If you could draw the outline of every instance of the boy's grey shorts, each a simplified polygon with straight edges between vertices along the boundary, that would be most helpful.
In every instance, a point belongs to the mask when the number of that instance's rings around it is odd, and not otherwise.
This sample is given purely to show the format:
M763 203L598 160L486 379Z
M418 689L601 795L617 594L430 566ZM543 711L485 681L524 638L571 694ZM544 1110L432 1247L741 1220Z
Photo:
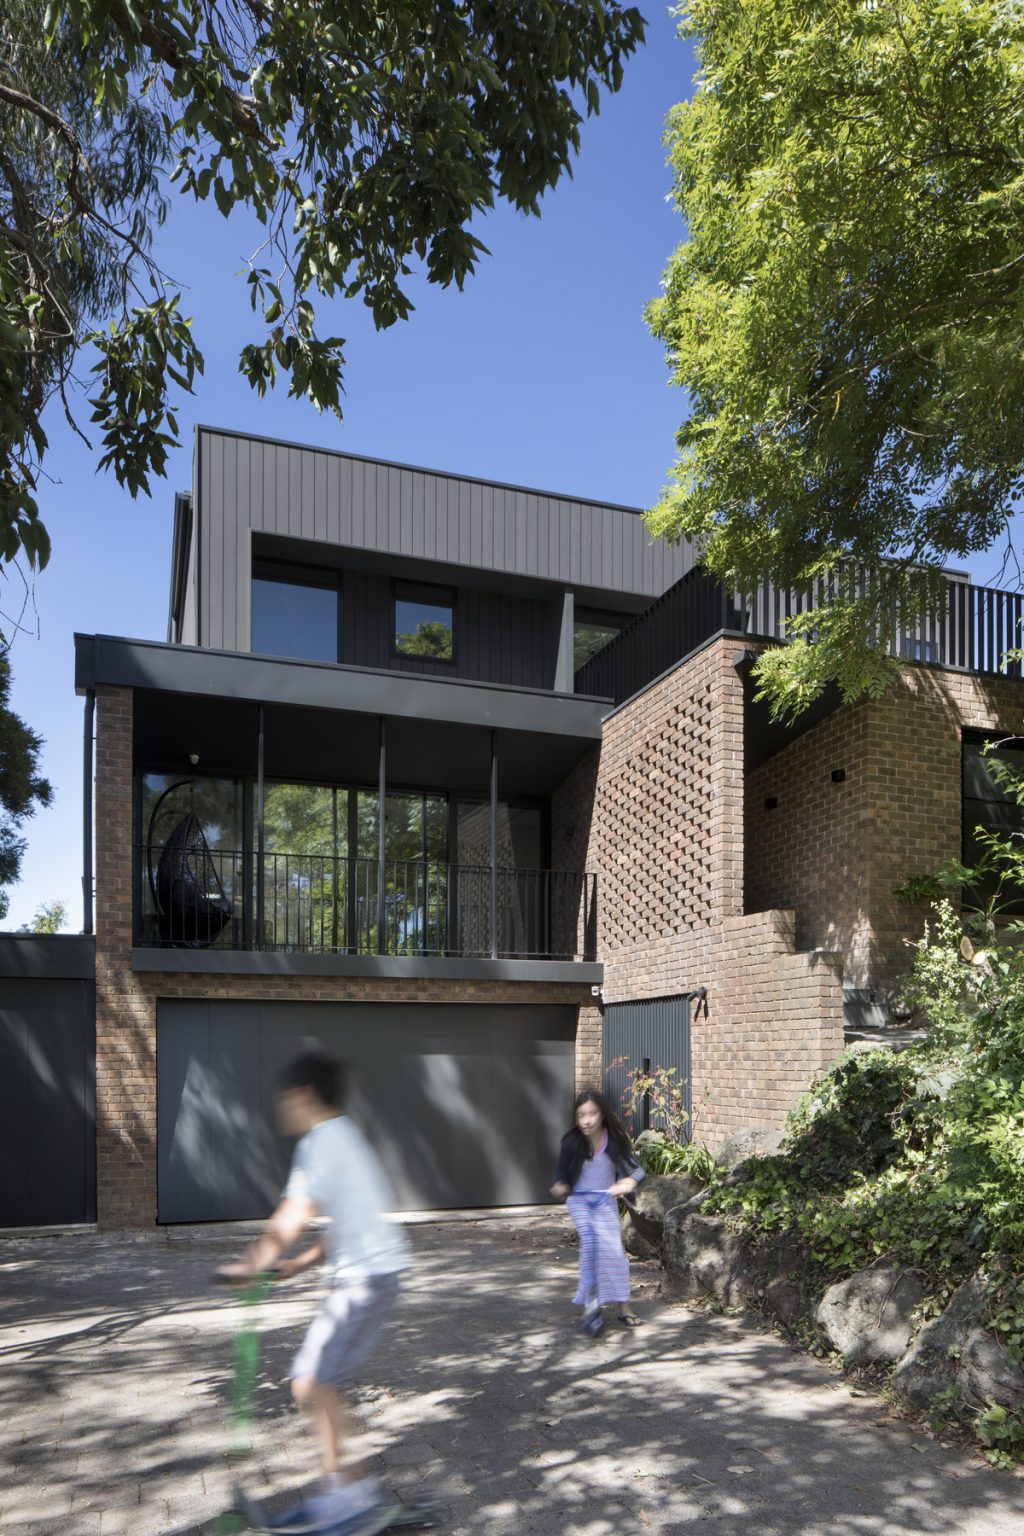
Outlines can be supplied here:
M292 1364L291 1379L298 1380L312 1377L325 1385L340 1386L346 1383L371 1354L384 1324L395 1304L399 1290L399 1274L392 1273L341 1281L330 1290L319 1313L311 1324Z

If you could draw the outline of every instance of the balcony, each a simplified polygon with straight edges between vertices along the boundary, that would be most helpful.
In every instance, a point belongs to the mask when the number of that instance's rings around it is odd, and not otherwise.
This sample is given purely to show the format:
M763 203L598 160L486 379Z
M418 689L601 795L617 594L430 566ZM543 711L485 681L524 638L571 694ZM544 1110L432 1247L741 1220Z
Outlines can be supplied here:
M187 847L167 844L153 869L143 844L135 847L136 892L134 946L148 950L273 953L283 955L594 962L597 942L597 876L586 872L372 859L209 848L204 841Z
M731 595L719 580L697 566L636 617L622 632L575 674L576 693L612 698L619 705L717 634L764 640L784 641L787 619L827 604L829 595L825 583L816 583L805 592L780 591L768 582L748 597ZM1024 595L950 578L947 583L947 599L942 612L896 631L889 653L906 659L979 674L1021 677L1021 663L1002 664L1005 651L1021 645L1021 626L1024 621Z

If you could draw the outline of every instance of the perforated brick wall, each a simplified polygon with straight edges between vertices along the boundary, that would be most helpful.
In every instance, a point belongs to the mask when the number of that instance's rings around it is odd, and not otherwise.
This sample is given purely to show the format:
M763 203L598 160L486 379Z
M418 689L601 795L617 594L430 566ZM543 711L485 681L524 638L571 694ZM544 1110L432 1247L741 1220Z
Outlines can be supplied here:
M552 804L554 856L568 866L599 872L599 956L606 965L605 1002L677 995L705 985L709 999L692 1029L692 1095L695 1137L715 1147L730 1133L752 1124L777 1127L814 1076L842 1047L842 986L834 959L797 953L793 913L743 915L743 690L735 665L737 641L719 639L611 715L601 744L565 783Z

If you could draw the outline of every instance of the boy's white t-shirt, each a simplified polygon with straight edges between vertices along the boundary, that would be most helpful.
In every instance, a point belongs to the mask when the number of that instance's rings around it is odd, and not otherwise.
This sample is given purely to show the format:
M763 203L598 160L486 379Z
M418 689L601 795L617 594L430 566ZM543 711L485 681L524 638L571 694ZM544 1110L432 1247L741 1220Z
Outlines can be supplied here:
M347 1116L338 1116L319 1122L297 1144L283 1198L307 1198L331 1224L325 1235L328 1258L337 1278L346 1279L359 1276L389 1274L402 1270L407 1262L407 1242L399 1226L385 1220L385 1212L395 1204L393 1194L381 1164L361 1132Z

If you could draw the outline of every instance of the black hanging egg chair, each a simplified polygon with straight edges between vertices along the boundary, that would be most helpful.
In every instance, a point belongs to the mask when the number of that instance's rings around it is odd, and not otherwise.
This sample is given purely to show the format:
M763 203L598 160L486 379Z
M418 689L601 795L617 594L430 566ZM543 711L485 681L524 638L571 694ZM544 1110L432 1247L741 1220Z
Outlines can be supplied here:
M191 789L191 781L183 781L167 789L157 802L151 815L147 848L148 871L161 942L175 947L204 948L214 944L234 915L233 904L226 894L215 867L201 824L192 810L181 817L163 843L155 870L153 866L155 822L158 810L168 795L187 784Z

